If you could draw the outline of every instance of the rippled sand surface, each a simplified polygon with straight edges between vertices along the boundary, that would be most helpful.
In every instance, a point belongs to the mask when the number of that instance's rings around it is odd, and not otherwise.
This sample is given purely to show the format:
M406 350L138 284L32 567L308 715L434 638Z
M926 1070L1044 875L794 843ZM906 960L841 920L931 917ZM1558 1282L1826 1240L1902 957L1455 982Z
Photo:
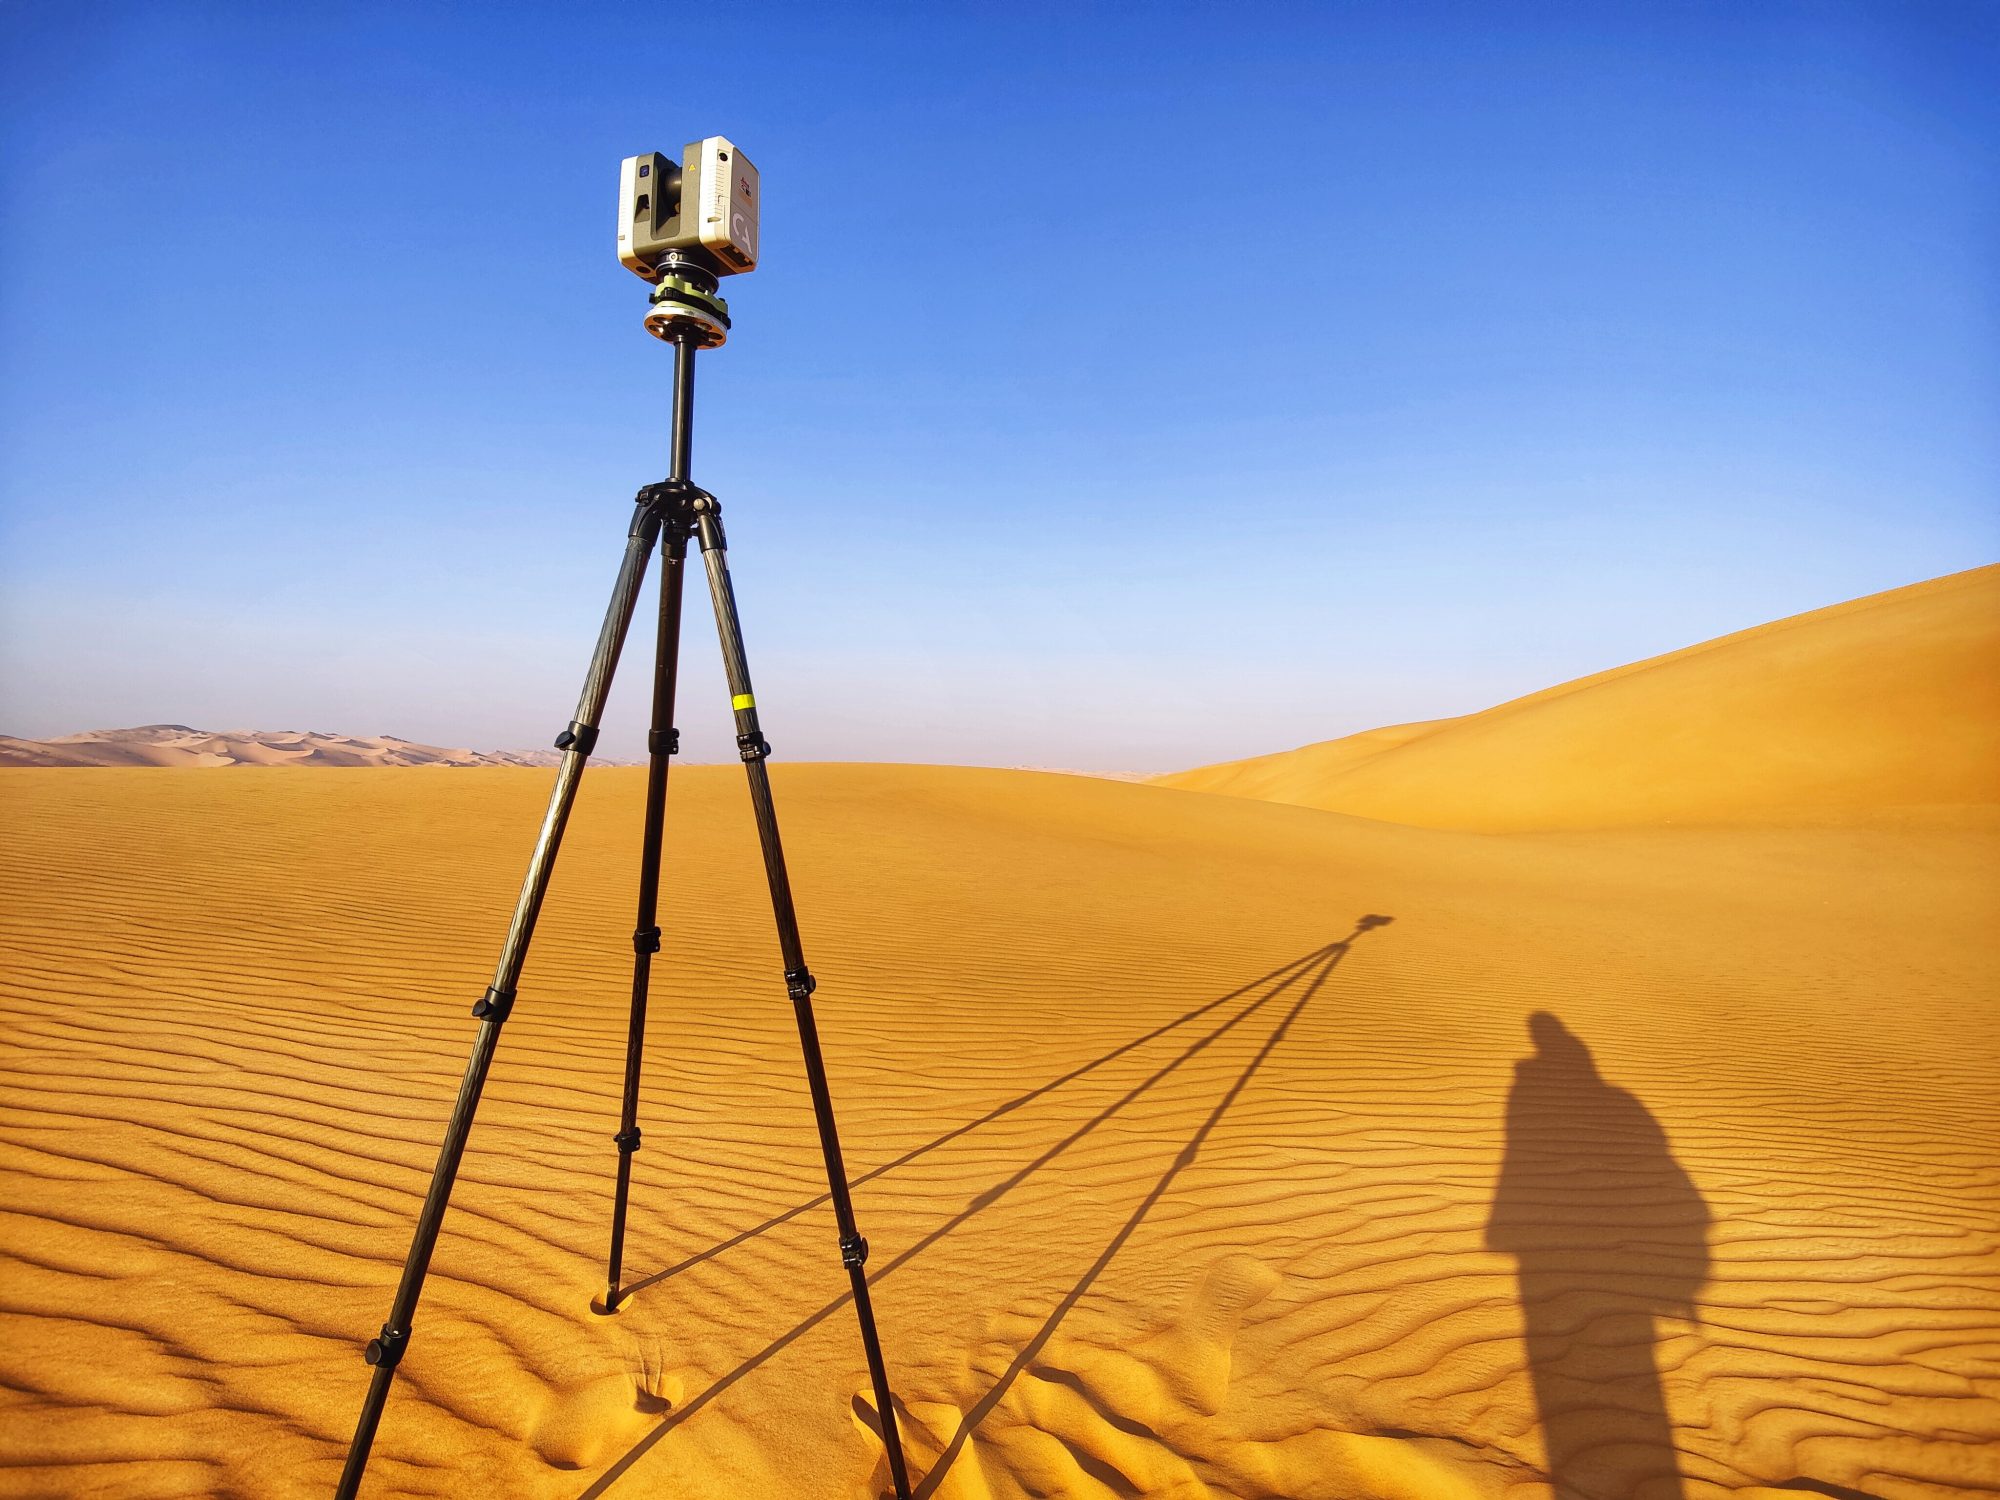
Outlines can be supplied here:
M836 1099L913 1461L937 1500L1137 1496L1366 1500L1927 1497L2000 1493L2000 1084L1992 817L1966 810L1888 825L1487 835L1404 827L1238 797L1017 772L809 765L776 772ZM358 1350L385 1313L549 779L537 770L15 771L0 777L0 1494L273 1497L330 1494L367 1377ZM382 1430L366 1494L428 1496L865 1497L885 1483L738 769L677 769L670 816L670 925L653 1007L628 1266L645 1280L618 1319L592 1317L605 1248L625 1019L641 772L591 771Z

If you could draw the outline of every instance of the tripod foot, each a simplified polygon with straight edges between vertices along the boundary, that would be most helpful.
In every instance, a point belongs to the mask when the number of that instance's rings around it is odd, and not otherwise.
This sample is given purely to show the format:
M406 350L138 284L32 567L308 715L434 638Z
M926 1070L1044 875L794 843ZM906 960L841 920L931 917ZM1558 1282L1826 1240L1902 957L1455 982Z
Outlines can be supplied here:
M613 1291L590 1299L589 1309L596 1316L615 1316L624 1310L631 1300L629 1294L621 1291Z
M934 1451L938 1445L934 1435L918 1416L896 1401L893 1412L898 1432L895 1455L891 1460L875 1393L871 1389L856 1390L851 1397L850 1414L854 1425L881 1455L869 1483L868 1493L876 1500L911 1500L913 1493L905 1466L901 1438L914 1427Z

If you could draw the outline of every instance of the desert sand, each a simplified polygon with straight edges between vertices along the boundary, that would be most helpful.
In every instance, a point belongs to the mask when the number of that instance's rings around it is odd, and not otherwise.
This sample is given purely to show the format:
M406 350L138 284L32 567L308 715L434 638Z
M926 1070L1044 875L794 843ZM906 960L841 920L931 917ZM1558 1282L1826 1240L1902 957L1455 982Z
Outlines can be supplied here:
M1371 750L1373 813L1023 771L779 764L776 784L882 1329L925 1496L1429 1500L1938 1497L2000 1494L2000 966L1996 796L1959 747L1992 742L1991 571L1863 602L1635 668ZM246 770L17 770L0 777L0 1146L1 1494L261 1497L330 1494L367 1378L358 1351L386 1311L548 782L544 771L389 769L347 776ZM590 772L377 1445L370 1496L866 1497L885 1485L738 767L682 767L672 780L667 949L656 976L628 1266L644 1280L619 1318L592 1317L608 1230L642 772ZM1597 747L1560 773L1528 776L1541 735ZM1770 739L1811 731L1824 740L1809 778ZM1387 770L1432 742L1437 783ZM1676 753L1646 727L1696 715ZM1508 729L1559 712L1572 728Z

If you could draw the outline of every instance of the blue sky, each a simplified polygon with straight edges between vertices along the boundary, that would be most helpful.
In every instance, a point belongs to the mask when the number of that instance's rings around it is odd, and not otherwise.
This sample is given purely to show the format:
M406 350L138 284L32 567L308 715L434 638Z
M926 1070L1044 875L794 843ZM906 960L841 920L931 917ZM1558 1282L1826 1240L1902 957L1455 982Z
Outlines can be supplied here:
M1734 629L2000 557L1999 8L1884 4L609 6L10 3L0 27L0 732L39 735L134 722L325 729L485 747L543 744L568 719L637 487L663 470L668 355L639 329L645 289L611 253L618 159L722 132L763 172L764 266L727 284L738 332L702 362L694 474L724 500L753 670L779 756L1169 769L1464 710ZM707 621L692 615L681 722L694 759L730 757L726 705ZM604 730L608 754L639 754L646 694L632 656Z

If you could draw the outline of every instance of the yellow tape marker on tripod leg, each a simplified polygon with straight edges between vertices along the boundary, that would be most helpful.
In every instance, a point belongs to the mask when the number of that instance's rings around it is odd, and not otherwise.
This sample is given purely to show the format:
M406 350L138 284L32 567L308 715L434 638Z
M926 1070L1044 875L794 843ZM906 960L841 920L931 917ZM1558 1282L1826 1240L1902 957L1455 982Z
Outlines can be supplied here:
M732 696L732 710L739 711L749 709L755 706L754 694L745 693Z

